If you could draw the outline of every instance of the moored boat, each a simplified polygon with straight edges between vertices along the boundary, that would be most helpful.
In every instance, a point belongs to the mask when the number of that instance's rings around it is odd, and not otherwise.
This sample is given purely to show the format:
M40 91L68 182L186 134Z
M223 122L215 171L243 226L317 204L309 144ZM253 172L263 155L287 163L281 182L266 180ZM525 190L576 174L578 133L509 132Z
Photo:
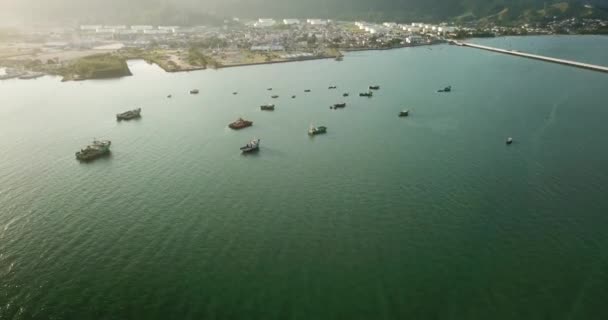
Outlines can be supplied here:
M191 91L190 89L190 94L198 94L199 92L199 90L197 89L192 89Z
M309 89L306 89L303 91L308 93L312 91Z
M399 117L405 117L409 116L409 110L402 110L401 112L400 110Z
M92 144L87 146L86 148L82 149L78 152L75 153L76 159L82 161L86 161L93 160L102 156L109 154L110 152L111 141L107 140L94 140Z
M260 140L261 139L254 139L248 143L244 146L239 149L244 153L247 153L257 151L259 150Z
M127 111L116 115L117 121L128 120L139 118L141 117L141 108L137 108L137 109Z
M292 97L290 98L295 99L296 97L296 95L292 95Z
M271 98L275 99L280 97L277 95L273 95L272 94Z
M508 137L506 141L506 144L509 145L513 143L513 139L512 137Z
M333 109L345 108L346 107L346 103L342 102L343 103L338 103L334 104L331 108L330 106L330 110L333 106Z
M369 88L369 90L379 90L380 88L380 86L378 85L370 85Z
M275 107L275 105L273 104L267 104L265 105L261 105L260 108L261 110L266 111L274 111Z
M308 134L312 136L320 134L325 134L327 131L327 127L323 126L320 126L316 127L311 124L310 128L309 126Z
M337 89L337 86L333 85L332 85L327 88L331 90L332 89Z
M448 93L446 92L451 92L452 87L450 86L448 86L443 89L438 90L438 92L443 92Z
M343 97L348 97L349 95L349 93L343 93Z
M239 93L235 91L234 93L233 91L233 95L237 95Z
M359 96L364 97L371 97L373 96L373 92L371 91L367 91L369 92L364 92L359 94Z
M228 126L232 129L236 130L245 128L251 126L252 126L253 122L251 121L245 120L241 118L240 118L235 121L229 124Z

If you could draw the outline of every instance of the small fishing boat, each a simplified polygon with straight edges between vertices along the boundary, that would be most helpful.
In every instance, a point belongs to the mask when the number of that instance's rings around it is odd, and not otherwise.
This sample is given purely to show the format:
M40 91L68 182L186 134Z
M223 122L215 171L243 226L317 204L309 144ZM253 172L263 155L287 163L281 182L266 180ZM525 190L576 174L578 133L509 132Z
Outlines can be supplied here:
M83 161L88 161L96 159L109 154L110 152L111 141L107 140L98 140L94 139L93 143L85 148L80 150L80 151L75 153L76 159Z
M241 118L240 118L235 121L229 124L229 128L236 130L242 129L247 127L252 126L253 122L251 121L245 120Z
M438 90L438 92L444 92L446 93L451 92L451 86L448 86L443 89Z
M271 98L275 99L280 97L277 95L273 95L272 94Z
M273 104L268 104L260 106L260 109L263 111L274 111L275 109L275 105Z
M244 146L239 149L243 152L241 153L247 153L257 151L259 150L260 140L261 139L254 139L248 143Z
M380 86L378 85L371 85L370 87L369 85L369 90L379 90L380 88Z
M172 95L170 94L166 97L168 98L172 98Z
M270 87L271 88L267 88L267 91L271 91L274 89Z
M349 95L349 93L345 93L344 92L343 97L348 97Z
M308 93L312 91L310 89L306 89L306 90L303 91L306 92Z
M117 121L128 120L136 119L141 117L141 108L137 108L137 109L127 111L116 115Z
M292 95L292 97L290 98L295 99L296 97L296 95Z
M327 88L331 90L332 89L337 89L337 86L333 85L331 86L330 86Z
M400 110L399 117L405 117L409 116L409 110L402 110L401 112Z
M235 91L234 93L233 91L233 95L237 95L239 93Z
M342 102L343 103L337 103L333 105L333 109L345 108L346 107L346 103Z
M309 126L308 134L312 136L320 134L325 134L327 131L327 127L323 126L316 127L311 124L310 128Z
M511 145L513 143L513 139L512 137L508 137L506 141L507 146L508 145Z
M197 89L192 89L191 91L190 89L190 94L198 94L199 92L199 90Z
M373 96L373 92L371 91L367 91L369 92L364 92L359 94L359 96L364 97L371 97Z

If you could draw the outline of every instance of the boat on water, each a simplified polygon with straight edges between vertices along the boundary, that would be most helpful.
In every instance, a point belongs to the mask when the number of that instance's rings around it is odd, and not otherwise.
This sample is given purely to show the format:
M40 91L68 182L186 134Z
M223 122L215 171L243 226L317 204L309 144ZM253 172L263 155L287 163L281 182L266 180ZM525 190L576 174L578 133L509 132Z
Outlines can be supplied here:
M337 89L337 86L333 85L331 86L330 86L327 88L331 90L332 89Z
M359 96L364 97L371 97L373 96L373 92L371 91L367 91L369 92L364 92L359 94Z
M305 89L304 92L308 92L307 93L312 91L309 89Z
M343 97L348 97L349 95L349 93L343 93Z
M267 91L272 91L273 89L274 88L271 87L267 88Z
M252 126L253 122L251 121L245 120L241 118L240 118L235 121L229 124L229 128L236 130L242 129L247 127Z
M511 145L513 143L513 139L512 137L508 137L506 141L507 146L508 145Z
M240 148L240 149L242 153L247 153L257 151L259 150L260 140L261 139L254 139L252 140L244 146Z
M197 89L192 89L191 91L190 89L190 94L198 94L199 92L199 90Z
M172 95L170 94L166 97L168 98L172 98Z
M280 97L277 95L273 95L272 94L271 98L275 99Z
M380 88L380 86L378 85L370 85L369 88L369 90L379 90Z
M267 105L261 105L260 108L262 111L274 111L275 109L275 105L273 104L265 104Z
M295 99L296 97L296 95L292 95L292 97L290 98Z
M446 92L451 92L452 87L450 86L448 86L443 89L438 90L437 92L443 92L448 93Z
M117 121L128 120L136 119L141 117L141 108L137 108L137 109L127 111L116 115Z
M325 134L327 131L327 127L323 126L320 126L316 127L311 124L308 131L308 134L312 136L320 134Z
M235 91L234 93L233 91L233 95L237 95L239 93Z
M401 112L400 110L399 117L408 117L409 115L409 110L402 110Z
M89 145L85 148L80 150L80 151L75 153L76 159L82 161L88 161L93 160L106 155L110 153L111 141L107 140L97 140L95 139L91 145Z
M343 103L337 103L330 107L330 109L339 109L344 108L346 107L346 103L342 102Z

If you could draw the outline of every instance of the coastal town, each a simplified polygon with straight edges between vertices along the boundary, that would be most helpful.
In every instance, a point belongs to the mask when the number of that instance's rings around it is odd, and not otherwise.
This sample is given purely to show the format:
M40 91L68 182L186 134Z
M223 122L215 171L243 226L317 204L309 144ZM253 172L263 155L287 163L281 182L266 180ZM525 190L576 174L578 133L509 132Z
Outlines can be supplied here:
M379 50L438 44L454 39L516 35L582 34L602 33L608 31L608 21L597 19L582 19L552 20L546 23L525 24L516 26L502 26L491 23L445 23L432 24L415 22L407 23L386 22L382 23L338 21L323 19L276 19L264 18L248 20L233 19L225 20L222 25L204 26L104 25L83 25L60 28L36 28L2 33L0 40L0 80L13 78L30 79L49 74L61 76L64 81L119 77L131 75L126 63L130 59L142 59L158 65L167 72L191 71L212 68L216 69L229 67L319 59L329 59L342 60L344 51Z

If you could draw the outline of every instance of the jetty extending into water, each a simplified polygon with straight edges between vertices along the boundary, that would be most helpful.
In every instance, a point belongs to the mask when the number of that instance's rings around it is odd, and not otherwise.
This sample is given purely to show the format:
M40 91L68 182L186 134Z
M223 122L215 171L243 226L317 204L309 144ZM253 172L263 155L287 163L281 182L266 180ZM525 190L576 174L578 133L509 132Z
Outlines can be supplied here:
M502 49L486 46L463 42L455 41L450 42L456 45L480 49L494 52L507 54L522 57L544 61L565 65L586 69L596 71L608 73L608 67L584 63L568 60L555 58L512 50L508 50Z

